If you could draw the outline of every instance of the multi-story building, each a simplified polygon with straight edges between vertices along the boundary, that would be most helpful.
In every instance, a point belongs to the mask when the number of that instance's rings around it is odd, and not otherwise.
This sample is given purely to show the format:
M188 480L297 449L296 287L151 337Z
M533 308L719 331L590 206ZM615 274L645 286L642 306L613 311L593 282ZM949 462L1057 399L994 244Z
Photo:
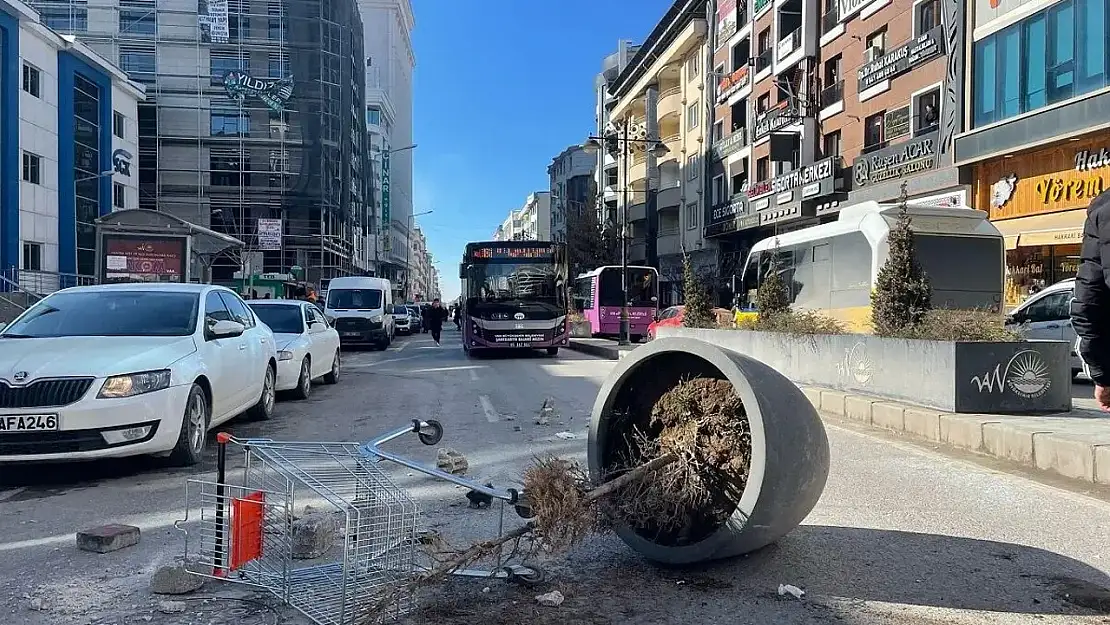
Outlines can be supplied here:
M236 270L287 272L294 266L302 267L309 282L325 282L332 277L355 272L357 225L368 222L364 173L366 138L363 104L363 32L355 0L206 0L34 0L48 25L77 35L105 57L116 59L131 78L147 85L147 100L139 108L139 206L167 212L191 222L232 234L248 243L241 258L218 261L212 272L216 281L230 279ZM261 226L272 232L279 219L282 237L257 237Z
M550 231L552 240L558 242L567 242L567 222L568 214L574 215L586 210L596 211L594 176L596 172L597 157L595 153L576 145L569 147L553 159L552 163L548 168L550 183Z
M42 293L59 287L59 274L95 275L97 262L96 219L115 210L139 207L137 132L137 105L145 97L143 86L129 80L124 72L80 39L63 37L43 24L38 13L20 0L0 0L0 276ZM12 288L1 280L0 292Z
M528 240L551 241L551 195L549 191L538 191L530 194L522 207L511 211L503 222L495 231L493 235L493 240Z
M374 274L391 279L397 288L404 282L404 272L407 267L410 231L414 228L412 190L413 102L413 73L415 62L411 33L416 25L410 0L357 0L362 18L365 60L365 109L366 127L370 134L371 174L376 211L372 232L378 233L375 241L368 242L367 249L373 251Z
M607 56L602 62L602 72L595 77L595 115L596 123L595 136L603 136L609 132L611 119L610 113L617 100L610 91L610 86L618 77L632 57L639 50L639 46L625 40L618 41L617 51ZM598 191L598 219L601 224L616 222L618 202L618 166L615 155L602 149L596 156L594 177L595 187Z
M407 265L411 267L410 278L411 282L408 289L408 297L413 301L431 301L433 259L427 248L427 241L423 232L419 227L415 227L412 231L410 238L411 248L411 255L406 260Z
M704 203L700 166L707 143L708 102L705 91L707 26L706 3L693 0L676 0L609 87L616 100L610 111L611 120L606 129L607 148L618 160L618 204L630 225L625 232L629 263L656 266L660 269L663 304L672 303L679 298L684 250L699 273L712 276L716 273L716 247L705 240L700 229ZM657 148L660 142L666 147L665 154Z
M1007 273L1006 304L1015 306L1031 292L1076 274L1086 208L1093 197L1110 187L1110 62L1108 37L1110 6L1103 0L1069 0L1030 2L1011 0L976 1L968 30L970 34L970 91L965 119L968 129L955 138L955 158L972 180L973 207L989 211L993 222L1005 236Z

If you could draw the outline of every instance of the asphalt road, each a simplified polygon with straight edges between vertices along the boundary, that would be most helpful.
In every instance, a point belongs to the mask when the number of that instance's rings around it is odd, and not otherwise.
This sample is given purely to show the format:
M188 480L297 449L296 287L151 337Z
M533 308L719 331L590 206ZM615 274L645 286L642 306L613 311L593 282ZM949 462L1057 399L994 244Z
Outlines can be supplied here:
M410 625L551 623L858 624L1110 624L1110 500L1039 481L967 458L953 457L842 425L829 425L833 467L823 498L803 526L776 545L739 560L676 571L649 566L614 537L595 537L569 555L546 562L551 582L532 591L500 581L455 580L425 593L422 610L404 620ZM213 479L215 462L212 454L196 471L167 470L148 460L0 469L0 612L10 608L9 622L32 625L270 623L307 623L298 613L269 607L265 591L210 581L178 614L164 615L147 589L151 572L184 553L183 536L173 525L186 514L185 478ZM273 421L231 425L233 434L287 440L361 441L417 418L438 418L447 428L443 443L467 455L473 475L507 486L533 456L549 452L582 460L588 417L598 386L613 364L566 351L558 356L467 358L458 346L458 333L448 329L441 348L424 335L400 339L389 351L345 353L345 373L338 387L317 387L311 400L280 402ZM394 466L389 472L427 512L424 523L458 544L497 533L498 509L469 510L462 490ZM111 522L139 525L143 532L140 545L104 556L76 551L74 531ZM435 450L405 439L394 448L424 462L434 462ZM533 596L556 588L567 598L559 608L538 607ZM558 413L548 426L534 420L545 398L553 398ZM805 588L804 599L778 597L779 583Z

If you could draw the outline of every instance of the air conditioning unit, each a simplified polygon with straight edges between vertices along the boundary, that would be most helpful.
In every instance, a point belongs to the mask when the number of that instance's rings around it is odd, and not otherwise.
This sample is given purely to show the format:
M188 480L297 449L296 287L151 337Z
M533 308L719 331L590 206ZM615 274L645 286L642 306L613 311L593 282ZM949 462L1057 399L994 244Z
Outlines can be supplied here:
M884 53L882 48L878 46L871 46L866 49L865 54L866 62L870 63L882 57Z

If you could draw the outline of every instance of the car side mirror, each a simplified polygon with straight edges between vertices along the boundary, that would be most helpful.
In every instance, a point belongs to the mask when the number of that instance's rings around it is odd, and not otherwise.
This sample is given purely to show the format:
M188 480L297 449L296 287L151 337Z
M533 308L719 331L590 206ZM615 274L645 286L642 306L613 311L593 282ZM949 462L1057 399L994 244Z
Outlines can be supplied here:
M234 321L224 320L209 320L207 330L209 339L212 340L224 338L232 338L240 336L244 334L246 327L242 324Z

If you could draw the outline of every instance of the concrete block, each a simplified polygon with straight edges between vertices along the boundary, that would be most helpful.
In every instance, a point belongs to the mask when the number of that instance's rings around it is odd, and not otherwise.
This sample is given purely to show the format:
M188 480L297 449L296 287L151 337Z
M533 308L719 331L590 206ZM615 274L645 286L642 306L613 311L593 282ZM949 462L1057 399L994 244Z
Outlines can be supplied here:
M292 555L294 559L313 559L318 558L328 552L336 540L337 534L336 521L332 515L325 513L315 513L294 521L293 526L293 538Z
M845 416L851 420L861 422L870 425L872 424L872 417L873 405L877 400L873 398L862 396L850 395L845 398Z
M940 418L943 413L925 408L907 407L904 410L904 431L930 441L940 441Z
M989 419L981 415L941 414L939 426L940 434L940 441L956 447L976 451L983 451L983 426L988 423L998 423L998 421Z
M467 458L460 452L454 449L448 448L440 448L437 453L437 468L448 473L459 475L465 474L469 467Z
M821 390L821 398L820 411L837 416L845 416L845 400L848 394L841 391Z
M1110 445L1099 445L1094 448L1095 468L1094 482L1105 485L1110 485Z
M874 402L871 407L872 413L872 424L876 427L884 428L896 431L903 431L905 428L904 416L905 406L901 404L890 402Z
M801 387L803 393L816 410L820 411L821 407L821 403L820 398L822 389L815 387Z
M204 583L204 578L192 574L183 566L164 566L158 569L152 577L150 587L153 594L181 595L193 592L201 588Z
M1095 478L1095 446L1089 441L1052 434L1046 434L1033 437L1035 465L1038 469L1051 471L1066 477L1092 482Z
M1042 435L1052 433L1047 431L1041 431L1031 428L1020 428L1003 421L995 423L988 423L983 425L983 451L997 458L1009 460L1033 467L1035 455L1033 441L1035 435Z
M76 535L77 546L80 550L98 553L110 553L137 544L140 540L140 528L132 526L119 524L111 524L80 531Z

